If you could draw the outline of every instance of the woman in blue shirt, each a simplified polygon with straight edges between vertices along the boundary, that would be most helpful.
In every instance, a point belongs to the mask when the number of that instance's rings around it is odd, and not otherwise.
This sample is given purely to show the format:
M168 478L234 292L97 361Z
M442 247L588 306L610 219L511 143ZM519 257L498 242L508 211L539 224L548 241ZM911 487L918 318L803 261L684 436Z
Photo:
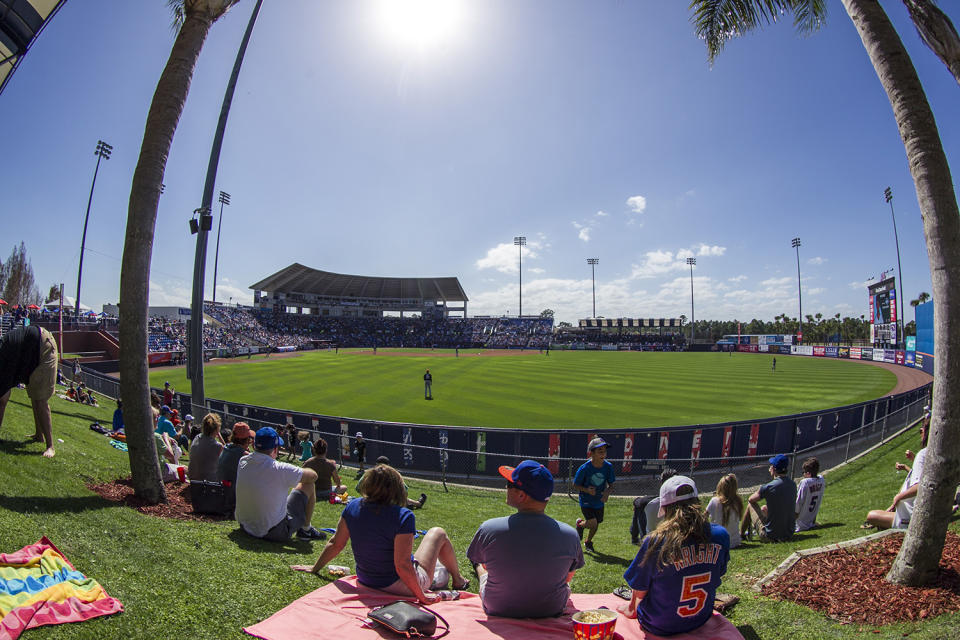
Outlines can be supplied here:
M350 501L344 509L335 534L328 542L314 565L292 565L291 569L317 573L328 563L335 559L350 540L354 556L358 581L365 586L399 595L416 597L420 603L429 604L438 600L440 596L430 590L438 560L447 570L452 580L452 589L464 590L470 583L461 575L453 547L445 531L439 527L432 528L425 535L417 551L413 553L413 541L416 530L414 513L406 508L407 494L401 474L388 465L379 464L366 472L359 486L363 498Z
M630 603L620 609L627 617L638 618L643 630L659 636L666 636L693 631L703 625L712 615L714 599L729 559L729 535L722 526L711 524L701 507L694 481L684 476L674 476L661 485L659 517L663 518L655 530L644 539L640 549L623 576L633 591Z

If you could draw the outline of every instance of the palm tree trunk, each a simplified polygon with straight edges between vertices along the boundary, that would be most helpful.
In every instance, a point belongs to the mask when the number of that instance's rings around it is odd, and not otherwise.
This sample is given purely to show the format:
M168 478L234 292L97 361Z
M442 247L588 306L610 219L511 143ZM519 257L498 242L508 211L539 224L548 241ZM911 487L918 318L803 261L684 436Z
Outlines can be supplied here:
M860 36L891 104L905 148L922 215L933 284L935 348L935 393L933 401L933 416L926 457L913 516L901 550L886 579L896 583L915 586L928 583L936 577L954 496L960 477L960 423L955 419L960 413L960 259L960 215L952 179L935 120L916 72L899 37L879 3L874 0L842 0Z
M948 16L930 0L903 0L920 37L937 56L948 68L958 83L960 83L960 36Z
M148 115L141 149L131 188L120 284L120 360L121 390L133 485L137 496L151 503L164 502L166 496L159 469L150 399L147 353L149 290L149 280L153 241L161 186L169 151L189 90L196 62L213 21L204 11L185 19L172 48L171 54L159 80Z

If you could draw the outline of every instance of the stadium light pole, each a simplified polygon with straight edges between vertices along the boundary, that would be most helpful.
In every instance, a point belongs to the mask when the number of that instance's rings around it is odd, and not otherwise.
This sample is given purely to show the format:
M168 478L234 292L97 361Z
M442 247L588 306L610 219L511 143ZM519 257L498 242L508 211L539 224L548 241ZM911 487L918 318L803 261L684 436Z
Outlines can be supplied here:
M900 285L900 303L901 311L899 321L898 339L895 342L898 347L900 338L905 339L903 336L904 316L904 304L902 292L903 284L899 246L898 236L894 211L892 201L893 197L891 188L887 187L884 192L885 200L890 204L891 214L893 222L896 248L897 253L898 273L898 277Z
M218 165L228 117L240 70L251 35L263 1L257 0L250 17L236 56L234 65L225 92L208 163L201 207L197 210L200 214L200 224L197 234L191 306L191 320L188 327L188 377L191 381L191 402L195 412L205 407L205 393L203 373L203 299L207 238L207 233L212 225L211 209Z
M518 318L522 317L522 248L526 245L527 239L525 236L516 236L514 239L514 245L518 246L519 293L519 307Z
M694 324L695 320L694 311L694 297L693 274L693 267L696 263L696 258L692 257L687 257L686 262L690 267L691 297L691 312L690 339L691 347L693 344L695 335L694 330Z
M598 264L599 260L598 258L587 258L587 263L591 265L592 279L593 305L593 313L592 317L596 318L595 291L595 265Z
M215 256L215 267L213 281L213 293L212 302L216 304L216 289L217 279L218 261L220 238L220 234L222 227L222 223L223 205L230 205L230 194L220 190L219 195L219 201L221 205L220 214L218 222L218 231Z
M97 159L94 175L88 200L82 236L78 270L78 279L75 306L75 317L79 317L80 313L80 300L83 260L85 248L85 240L95 184L101 159L109 160L113 147L99 139L97 145L95 152Z
M799 325L799 335L802 343L802 322L803 318L802 313L802 304L801 281L800 271L799 248L802 245L799 237L792 238L792 247L796 249L798 278L798 303L799 313L798 317Z

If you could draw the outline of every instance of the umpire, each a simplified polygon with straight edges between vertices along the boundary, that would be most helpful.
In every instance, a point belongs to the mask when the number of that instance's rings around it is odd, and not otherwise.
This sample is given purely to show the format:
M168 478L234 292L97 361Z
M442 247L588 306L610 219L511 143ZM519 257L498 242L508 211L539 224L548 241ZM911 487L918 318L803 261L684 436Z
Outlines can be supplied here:
M54 393L59 356L55 340L49 331L35 325L27 327L17 327L0 338L0 428L2 426L5 409L11 395L12 388L19 384L25 384L32 404L36 432L32 438L36 441L44 441L47 447L42 456L50 458L55 455L52 436L51 412L48 401Z

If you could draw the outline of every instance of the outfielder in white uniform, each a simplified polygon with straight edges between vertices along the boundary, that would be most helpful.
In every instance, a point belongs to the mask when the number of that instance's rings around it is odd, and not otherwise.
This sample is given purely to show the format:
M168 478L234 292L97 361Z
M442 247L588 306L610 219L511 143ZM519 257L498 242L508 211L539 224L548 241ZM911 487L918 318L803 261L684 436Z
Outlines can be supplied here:
M805 474L798 485L796 508L796 532L812 529L817 525L816 520L822 502L825 483L823 477L819 475L819 462L817 458L812 457L805 460L802 467Z

